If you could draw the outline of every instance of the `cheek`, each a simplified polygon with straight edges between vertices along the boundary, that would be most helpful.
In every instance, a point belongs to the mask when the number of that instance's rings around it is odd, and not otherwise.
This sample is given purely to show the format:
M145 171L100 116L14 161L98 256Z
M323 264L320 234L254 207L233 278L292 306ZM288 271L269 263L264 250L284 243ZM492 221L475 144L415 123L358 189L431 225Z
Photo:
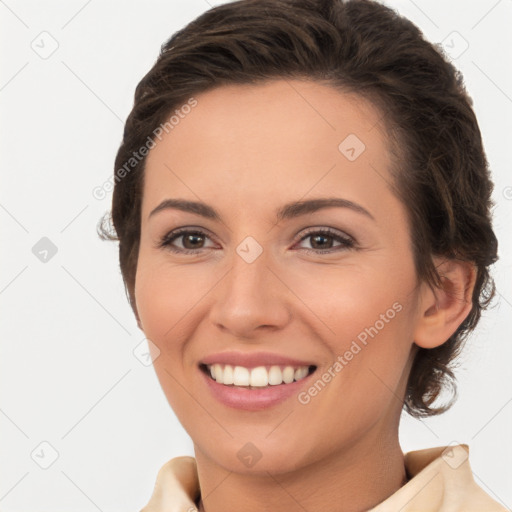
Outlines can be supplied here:
M393 399L407 364L413 340L414 324L414 294L415 272L412 260L403 259L397 263L391 258L387 261L373 262L366 265L335 268L328 266L318 268L313 279L295 274L292 288L309 310L308 316L319 341L327 349L325 365L318 377L321 381L312 394L304 397L306 402L310 397L319 415L326 406L325 412L332 408L345 418L348 412L352 422L357 417L363 421L363 409L376 417L384 411ZM317 399L315 394L318 390L323 397Z
M183 354L193 321L195 311L194 306L205 292L190 285L191 281L186 271L162 264L157 258L146 259L143 254L138 263L135 293L137 309L143 328L145 336L159 348L159 355L153 362L153 366L169 404L180 419L187 418L195 411L190 409L190 396L184 391L188 376L183 365Z
M161 349L167 350L180 347L176 341L182 337L186 328L191 322L207 290L213 286L215 279L211 274L207 277L207 271L203 272L204 278L198 275L198 267L169 265L165 258L155 257L147 257L142 253L138 264L135 288L135 297L138 311L146 336L162 346Z
M405 312L412 296L411 291L414 285L415 273L411 262L403 260L397 266L390 257L389 262L369 260L352 264L334 265L319 265L315 268L313 277L307 268L300 269L294 268L286 270L282 275L284 280L300 300L301 308L304 312L302 319L308 318L315 323L318 333L325 333L324 340L338 354L349 348L351 340L359 339L363 343L378 333L390 332L396 330L404 317L410 316L410 312Z

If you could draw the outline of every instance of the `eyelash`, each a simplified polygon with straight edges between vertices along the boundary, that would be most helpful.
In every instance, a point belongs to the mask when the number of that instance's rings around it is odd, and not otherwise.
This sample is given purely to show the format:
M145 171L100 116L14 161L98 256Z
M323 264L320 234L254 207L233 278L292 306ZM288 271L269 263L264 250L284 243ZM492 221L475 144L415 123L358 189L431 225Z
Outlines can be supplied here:
M296 242L299 243L313 235L320 235L333 238L337 241L341 242L340 246L326 250L312 249L305 249L306 253L321 254L329 254L343 250L354 249L356 245L355 241L351 237L342 235L338 232L330 228L313 228L308 231ZM209 238L205 232L188 228L182 228L164 235L158 244L158 248L164 248L174 253L185 254L193 254L198 255L206 248L200 248L196 250L192 249L182 249L171 246L173 241L185 235L197 235Z

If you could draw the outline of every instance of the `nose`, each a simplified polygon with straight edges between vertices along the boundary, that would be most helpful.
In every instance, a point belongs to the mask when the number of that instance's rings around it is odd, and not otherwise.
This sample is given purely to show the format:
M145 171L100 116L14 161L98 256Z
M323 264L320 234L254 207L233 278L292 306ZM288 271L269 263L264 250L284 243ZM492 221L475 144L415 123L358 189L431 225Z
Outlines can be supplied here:
M284 328L292 316L289 299L293 295L285 284L278 278L279 272L268 256L265 250L258 258L251 262L244 260L238 253L234 252L231 267L216 286L215 299L210 311L210 320L218 329L239 339L251 340L256 338L266 331L272 331Z

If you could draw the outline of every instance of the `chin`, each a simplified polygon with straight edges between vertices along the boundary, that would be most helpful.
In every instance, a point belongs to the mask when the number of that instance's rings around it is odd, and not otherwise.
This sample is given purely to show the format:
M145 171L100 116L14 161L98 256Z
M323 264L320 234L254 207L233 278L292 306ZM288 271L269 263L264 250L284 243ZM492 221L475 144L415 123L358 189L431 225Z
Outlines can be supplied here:
M308 454L306 444L299 439L288 436L290 446L286 446L282 438L271 442L262 435L258 440L256 435L253 441L243 442L235 438L229 441L212 445L211 438L204 443L194 441L195 452L199 463L205 458L208 464L212 463L221 467L227 471L245 475L264 476L291 473L317 461L320 454L315 452Z

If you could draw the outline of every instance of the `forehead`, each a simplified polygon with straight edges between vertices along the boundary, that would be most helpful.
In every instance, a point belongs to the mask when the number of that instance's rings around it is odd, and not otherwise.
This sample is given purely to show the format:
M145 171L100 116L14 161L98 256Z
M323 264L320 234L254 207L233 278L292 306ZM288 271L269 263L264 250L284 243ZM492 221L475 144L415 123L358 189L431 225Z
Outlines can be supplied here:
M363 188L376 200L385 185L391 161L380 110L367 100L353 93L342 92L330 86L311 81L293 80L275 80L263 84L222 86L193 97L198 102L193 108L175 109L174 123L156 144L147 157L145 186L143 204L143 216L159 200L171 192L173 196L185 196L195 199L206 196L224 200L244 208L250 198L261 202L284 195L292 199L297 199L310 192L314 195L332 194L334 189L352 194Z

